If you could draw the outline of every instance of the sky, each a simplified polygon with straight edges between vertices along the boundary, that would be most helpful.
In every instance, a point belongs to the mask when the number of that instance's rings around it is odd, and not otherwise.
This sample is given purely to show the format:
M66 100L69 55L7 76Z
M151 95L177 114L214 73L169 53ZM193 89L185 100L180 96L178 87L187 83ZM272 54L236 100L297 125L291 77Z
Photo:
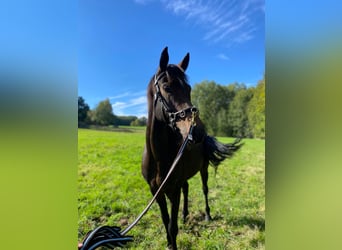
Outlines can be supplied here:
M132 115L140 117L147 115L146 88L151 78L158 68L161 51L168 45L169 57L169 63L178 64L186 54L190 52L190 63L186 72L191 86L206 80L213 81L219 84L225 85L236 82L254 86L263 76L265 72L265 2L261 0L242 0L236 1L224 0L102 0L85 0L79 1L78 12L78 95L83 97L92 110L99 102L108 98L112 104L114 115Z

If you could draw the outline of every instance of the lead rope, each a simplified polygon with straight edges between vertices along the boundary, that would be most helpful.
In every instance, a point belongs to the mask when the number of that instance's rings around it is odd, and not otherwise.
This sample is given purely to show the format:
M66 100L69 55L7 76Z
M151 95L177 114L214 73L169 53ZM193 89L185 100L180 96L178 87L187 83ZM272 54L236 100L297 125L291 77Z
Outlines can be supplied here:
M171 166L169 171L167 175L155 194L149 203L139 216L136 218L134 222L129 225L126 229L119 233L123 236L127 234L140 220L146 213L148 211L159 194L175 168L180 159L183 154L183 152L188 142L193 140L192 134L193 130L193 129L196 125L195 120L196 112L192 112L192 117L191 124L188 135L182 144L180 148L172 165Z

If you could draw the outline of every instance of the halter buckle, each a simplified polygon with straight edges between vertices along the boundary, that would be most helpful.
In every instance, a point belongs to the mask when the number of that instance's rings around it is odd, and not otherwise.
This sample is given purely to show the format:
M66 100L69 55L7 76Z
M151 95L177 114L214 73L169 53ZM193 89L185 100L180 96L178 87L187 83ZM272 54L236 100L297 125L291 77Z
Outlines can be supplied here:
M196 107L192 107L191 110L192 115L191 122L192 126L196 126L195 118L197 117L198 113L198 109Z

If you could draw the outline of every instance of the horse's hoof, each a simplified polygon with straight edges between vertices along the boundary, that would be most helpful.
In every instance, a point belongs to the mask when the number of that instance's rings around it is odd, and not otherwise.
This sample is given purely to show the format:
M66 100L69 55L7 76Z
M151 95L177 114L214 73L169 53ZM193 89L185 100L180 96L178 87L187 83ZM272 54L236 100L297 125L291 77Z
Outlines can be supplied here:
M210 215L206 215L205 217L205 221L209 222L209 221L213 220L212 219Z
M166 249L167 250L177 250L177 246L176 248L172 247L172 245L168 245Z

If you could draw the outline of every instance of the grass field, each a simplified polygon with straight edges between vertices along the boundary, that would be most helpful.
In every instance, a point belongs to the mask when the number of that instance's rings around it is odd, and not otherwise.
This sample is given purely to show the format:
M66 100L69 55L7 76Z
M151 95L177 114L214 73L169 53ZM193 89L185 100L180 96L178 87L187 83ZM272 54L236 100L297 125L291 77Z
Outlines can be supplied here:
M179 217L179 233L177 239L178 249L265 249L265 193L264 186L265 140L245 139L245 144L240 151L231 159L225 160L219 167L215 176L214 169L209 167L209 203L213 220L209 222L204 221L204 210L205 206L199 174L189 180L189 219L184 225L181 219L182 200ZM102 131L79 129L78 134L79 165L78 174L78 191L79 229L78 236L80 241L88 231L102 225L120 226L123 230L140 214L152 197L147 184L141 174L140 168L145 136L143 129L112 131ZM128 234L134 236L134 241L126 247L130 249L165 249L167 244L165 232L158 206L156 202L138 224ZM233 138L217 138L223 142L231 142Z

